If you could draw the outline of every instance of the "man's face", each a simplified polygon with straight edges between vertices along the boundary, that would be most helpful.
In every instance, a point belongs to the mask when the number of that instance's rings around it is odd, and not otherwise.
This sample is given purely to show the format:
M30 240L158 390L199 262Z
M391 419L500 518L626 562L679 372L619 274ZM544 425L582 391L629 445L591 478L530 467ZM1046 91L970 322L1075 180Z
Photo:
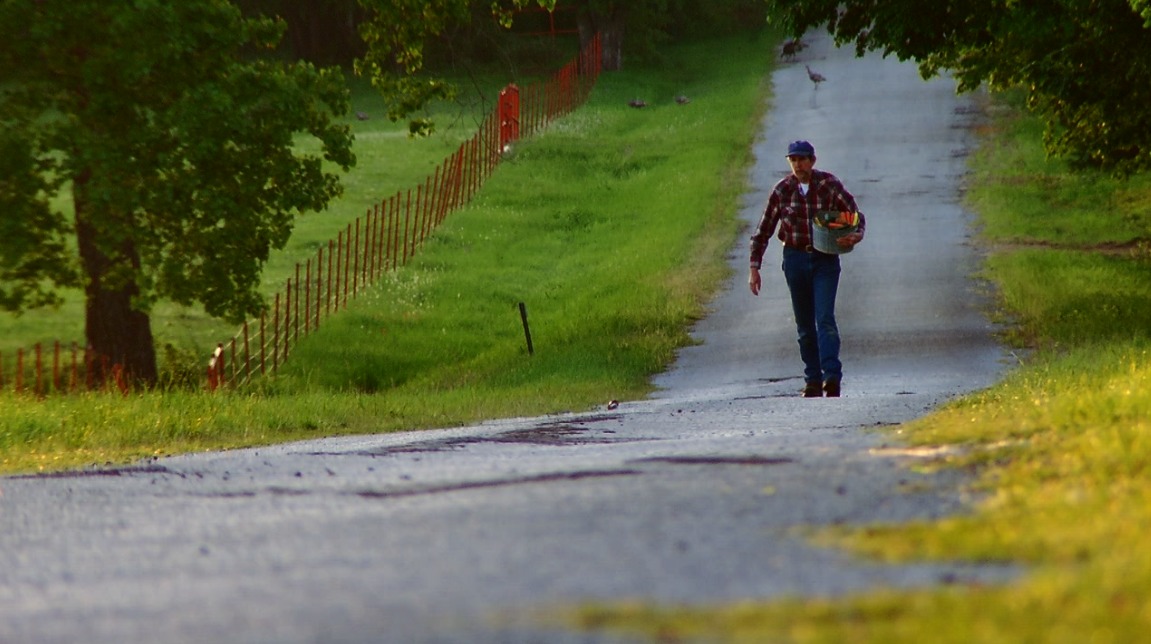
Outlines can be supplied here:
M809 182L811 175L815 159L813 156L797 155L793 155L787 157L793 173L801 182L805 183Z

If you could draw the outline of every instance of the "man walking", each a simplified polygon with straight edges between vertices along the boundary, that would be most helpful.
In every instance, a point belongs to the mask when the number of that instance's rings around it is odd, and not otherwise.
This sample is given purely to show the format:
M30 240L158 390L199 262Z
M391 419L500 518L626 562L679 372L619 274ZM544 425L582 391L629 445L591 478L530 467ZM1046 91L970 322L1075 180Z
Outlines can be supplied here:
M819 212L858 213L854 197L833 174L813 169L816 159L814 145L803 140L790 143L786 154L792 172L776 184L770 195L763 215L751 238L749 287L753 295L758 295L762 285L760 269L769 238L777 231L784 248L782 268L790 293L804 370L805 385L803 391L804 397L839 397L841 389L842 367L839 357L840 341L835 315L835 304L841 268L839 253L849 251L864 238L865 218L859 213L855 231L835 239L836 248L825 248L826 252L815 249L813 238L813 220Z

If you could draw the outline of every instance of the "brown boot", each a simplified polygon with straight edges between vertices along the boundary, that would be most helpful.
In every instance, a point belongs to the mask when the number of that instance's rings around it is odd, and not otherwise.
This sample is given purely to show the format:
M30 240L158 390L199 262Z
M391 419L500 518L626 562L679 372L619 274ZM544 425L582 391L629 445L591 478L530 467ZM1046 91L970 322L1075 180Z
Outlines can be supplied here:
M824 392L827 397L840 397L840 380L828 380L823 387Z
M806 382L803 391L803 397L807 398L818 397L822 397L823 392L818 381L813 381L811 382Z

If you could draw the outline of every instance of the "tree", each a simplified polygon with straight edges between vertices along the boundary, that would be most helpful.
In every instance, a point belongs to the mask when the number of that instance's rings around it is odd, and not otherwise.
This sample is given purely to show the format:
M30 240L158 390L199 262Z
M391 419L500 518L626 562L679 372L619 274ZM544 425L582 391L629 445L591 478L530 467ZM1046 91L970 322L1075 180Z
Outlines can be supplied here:
M584 0L578 3L578 21L581 45L590 43L595 34L599 33L601 38L601 61L604 71L617 71L622 69L624 36L628 17L628 3L609 0ZM630 7L632 12L645 12L648 2L631 2ZM650 22L639 20L641 28L651 26ZM667 5L661 0L655 0L661 5Z
M1123 174L1151 168L1151 81L1151 0L970 0L927 3L909 0L767 0L770 15L777 17L787 31L797 37L812 29L826 28L838 44L854 43L858 54L874 50L917 61L925 79L946 71L955 75L959 91L970 91L985 83L994 89L1021 87L1027 92L1027 106L1046 121L1045 141L1050 153L1068 159L1074 167L1095 167Z
M340 191L338 177L321 166L325 159L346 170L354 163L349 128L334 121L348 111L348 94L341 73L301 63L286 64L258 55L275 47L284 29L272 20L247 20L226 0L135 0L129 3L91 0L0 0L0 170L0 306L15 312L60 301L60 289L79 285L85 292L85 338L96 354L122 369L137 384L155 384L157 371L149 311L158 299L203 306L208 314L237 322L267 306L256 288L270 250L285 245L297 214L323 209ZM293 136L302 131L321 141L322 156L296 152ZM53 207L57 194L71 194L71 208Z

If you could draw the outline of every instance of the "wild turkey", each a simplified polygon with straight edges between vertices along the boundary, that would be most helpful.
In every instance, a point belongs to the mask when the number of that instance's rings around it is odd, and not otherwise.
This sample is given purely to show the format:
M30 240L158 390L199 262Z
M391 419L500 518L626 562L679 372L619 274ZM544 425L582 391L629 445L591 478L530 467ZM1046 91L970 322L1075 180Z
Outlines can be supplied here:
M371 117L365 112L361 111L357 111L355 114L356 118L362 121L367 120Z
M690 103L691 99L683 95L677 95L675 98L675 102L678 104L683 105Z
M818 73L811 70L809 66L805 65L809 78L814 85L817 90L819 83L826 81L826 77Z
M647 103L641 99L637 98L628 102L628 106L635 108L642 108L647 106Z
M801 39L795 38L797 39L790 39L784 42L782 47L781 58L788 60L793 60L795 56L807 46Z

